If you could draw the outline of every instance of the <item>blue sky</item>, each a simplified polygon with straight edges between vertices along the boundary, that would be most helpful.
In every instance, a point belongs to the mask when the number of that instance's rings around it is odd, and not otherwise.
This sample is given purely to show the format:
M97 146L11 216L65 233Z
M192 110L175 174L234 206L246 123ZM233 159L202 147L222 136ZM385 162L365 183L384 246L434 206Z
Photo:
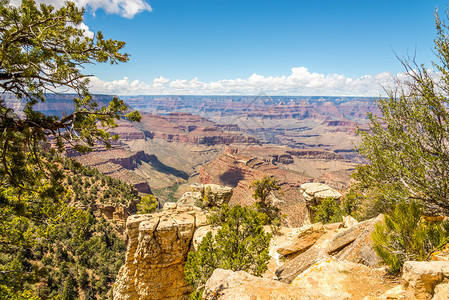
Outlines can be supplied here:
M381 91L380 84L390 81L392 76L403 70L393 52L402 55L417 53L417 61L429 65L434 58L432 51L435 36L434 21L434 10L438 6L441 12L449 2L428 0L307 0L195 0L191 1L171 0L137 0L117 1L133 3L134 12L140 6L140 13L127 13L125 7L114 12L104 10L112 0L78 0L89 5L85 18L86 25L94 32L101 30L108 37L128 42L125 51L132 55L130 62L116 66L104 65L91 66L85 70L94 75L93 88L96 92L127 94L255 94L266 92L270 94L285 94L360 95L377 96Z

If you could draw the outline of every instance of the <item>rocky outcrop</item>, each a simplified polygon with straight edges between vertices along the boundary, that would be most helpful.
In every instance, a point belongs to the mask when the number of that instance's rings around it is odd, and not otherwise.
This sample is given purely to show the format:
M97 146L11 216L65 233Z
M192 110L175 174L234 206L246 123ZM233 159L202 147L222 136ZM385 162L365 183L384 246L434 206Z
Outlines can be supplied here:
M203 299L210 300L222 299L249 300L253 299L264 300L280 299L281 300L291 300L332 299L316 292L312 289L308 290L291 286L282 282L254 276L242 271L235 272L228 270L216 269L210 278L206 283Z
M315 243L325 232L324 227L322 223L314 223L316 224L306 225L290 233L290 239L286 242L278 246L277 251L280 254L285 256L291 254L295 253L299 254L299 253L303 252Z
M449 277L449 262L440 262L438 261L428 262L408 261L404 263L402 280L403 278L405 292L405 296L409 299L427 300L432 299L435 291L435 287L443 281L443 279ZM447 288L443 286L438 289L438 294L440 294ZM446 294L446 299L449 298L449 294Z
M304 197L308 202L320 203L323 199L329 198L333 198L337 200L338 200L342 197L341 193L333 189L327 185L322 183L316 183L313 182L309 183L305 183L301 185L301 189Z
M154 214L134 215L129 217L126 224L126 232L128 239L125 263L120 270L113 288L113 295L115 300L148 299L187 299L192 287L186 282L184 275L184 267L188 252L192 246L192 240L195 230L207 224L206 212L190 203L183 202L181 203L166 203L162 211ZM222 202L229 198L225 192L215 196L217 200L222 198ZM227 189L215 187L214 191L223 191Z
M112 226L117 232L123 235L125 233L126 223L128 216L135 214L137 210L135 201L132 201L128 206L116 205L105 205L97 203L90 206L90 208L95 216L100 217L100 216L106 219Z
M347 222L347 226L353 225L348 228L340 228L340 224L334 228L328 228L318 223L303 227L306 231L313 232L312 228L316 227L316 233L321 235L316 239L311 239L307 244L312 244L306 251L290 252L292 253L285 252L285 246L281 245L277 251L281 254L279 251L287 253L287 261L282 265L278 267L275 273L279 280L288 283L292 282L298 275L316 263L332 257L337 260L341 261L348 260L355 263L365 263L371 266L378 266L380 260L374 250L371 238L371 233L374 229L375 224L383 220L383 214L377 217L360 223Z

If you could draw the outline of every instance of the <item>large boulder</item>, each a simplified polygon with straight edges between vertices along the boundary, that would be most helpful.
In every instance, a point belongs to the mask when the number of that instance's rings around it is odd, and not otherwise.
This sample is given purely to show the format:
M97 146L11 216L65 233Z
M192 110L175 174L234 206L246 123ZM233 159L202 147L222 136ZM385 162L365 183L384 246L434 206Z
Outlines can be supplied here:
M322 223L314 223L314 224L302 226L302 227L290 233L289 240L278 246L277 251L280 254L285 256L294 253L299 253L303 252L315 243L325 232L324 227Z
M337 261L331 257L318 262L296 277L291 284L292 286L299 287L306 290L313 290L334 300L353 299L361 299L366 296L373 296L384 290L390 289L391 284L388 282L383 282L385 271L378 269L373 269L364 265L345 261Z
M243 271L234 272L229 270L216 269L206 283L203 295L203 299L210 300L228 299L241 300L250 300L254 299L263 300L270 300L274 299L285 300L293 300L332 299L317 293L313 290L307 290L291 286L285 283L265 278L257 277L249 274Z
M353 226L348 228L341 231L333 237L329 244L327 251L330 255L331 254L340 250L347 246L356 240L360 236L365 233L370 232L373 230L375 224L383 219L382 215L378 216L378 217L358 223Z
M333 235L335 235L335 231L329 231L324 234L316 241L314 245L304 252L289 260L284 264L282 266L278 267L275 273L278 279L283 282L290 283L301 273L317 262L325 259L330 257L326 250L327 250L328 244Z
M381 264L381 260L375 251L373 245L373 241L371 235L374 229L376 224L383 221L383 215L379 215L379 216L373 219L369 220L365 224L364 229L355 239L351 244L346 247L335 256L339 260L344 260L356 263L361 263L373 267L377 267ZM352 226L358 226L358 224Z
M403 275L402 277L407 299L412 299L425 300L432 299L434 292L436 286L443 281L444 278L449 276L449 262L435 261L428 262L422 261L408 261L404 263L403 270ZM441 289L444 290L443 286Z
M197 184L199 183L190 185L191 192L187 192L181 197L180 202L186 202L184 203L194 204L200 202L202 206L207 207L220 206L225 203L229 202L231 198L234 190L230 187L213 184ZM202 203L206 194L208 195L207 203Z
M442 283L438 285L437 285L434 290L434 294L432 298L432 300L445 300L449 299L449 283Z

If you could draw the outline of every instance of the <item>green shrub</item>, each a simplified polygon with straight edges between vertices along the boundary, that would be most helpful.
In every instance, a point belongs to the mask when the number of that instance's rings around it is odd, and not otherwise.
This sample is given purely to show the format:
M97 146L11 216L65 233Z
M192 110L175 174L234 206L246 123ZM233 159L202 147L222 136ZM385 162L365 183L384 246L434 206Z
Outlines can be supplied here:
M315 213L314 222L320 222L324 224L329 223L342 221L342 211L341 209L336 202L334 198L326 198L322 200L320 204L312 208L313 209Z
M138 214L145 214L153 212L158 208L158 202L154 195L151 194L147 194L141 198L141 201L137 205Z
M221 268L236 271L243 270L255 275L260 275L266 270L269 258L267 249L269 245L271 234L265 233L262 224L259 213L255 210L237 205L231 209L225 204L225 209L221 211L220 216L216 217L222 227L214 237L210 232L204 237L196 252L190 252L185 266L186 280L196 289L191 295L191 299L200 299L206 282L216 268Z
M419 261L426 260L432 252L443 246L449 242L449 222L430 222L422 218L422 207L418 204L414 202L408 203L402 202L397 205L391 214L385 215L385 222L376 225L372 235L374 243L374 248L377 253L388 266L392 272L400 272L404 262L408 260L415 260Z

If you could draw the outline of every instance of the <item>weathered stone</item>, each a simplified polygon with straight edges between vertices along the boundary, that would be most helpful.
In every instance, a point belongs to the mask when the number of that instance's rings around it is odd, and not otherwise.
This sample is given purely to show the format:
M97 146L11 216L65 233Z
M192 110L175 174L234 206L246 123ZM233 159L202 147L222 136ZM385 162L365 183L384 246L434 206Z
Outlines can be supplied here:
M127 221L126 232L128 239L127 250L125 258L125 263L120 270L113 288L113 296L115 300L146 299L187 299L192 289L185 279L184 272L184 267L188 252L190 248L195 229L207 224L207 214L208 213L188 202L203 194L194 192L182 198L189 200L176 203L166 203L161 212L151 214L130 216ZM232 189L213 185L211 189L211 194L216 203L222 203L229 200Z
M317 262L325 259L330 257L326 250L328 245L329 239L336 233L332 232L327 232L318 239L312 247L288 261L283 265L278 268L275 273L278 279L283 282L290 283L301 273L311 266Z
M374 296L378 295L380 291L387 289L391 285L383 285L379 282L385 274L383 270L379 269L374 269L361 264L358 264L345 261L337 261L331 258L327 258L318 262L296 277L290 285L307 290L313 289L320 294L336 300L351 299L361 299L366 296Z
M337 191L332 189L328 189L328 190L321 191L314 194L314 198L319 202L323 200L324 199L329 198L340 199L342 196L342 194Z
M375 225L379 222L383 221L383 215L380 215L368 223L370 224L350 245L346 247L340 252L335 256L339 260L345 260L356 263L361 263L370 266L375 267L379 266L381 262L380 258L375 251L373 245L373 241L371 235L374 229Z
M202 198L202 193L200 192L185 192L178 201L178 203L193 204L195 204L197 200L201 200Z
M434 292L435 286L442 282L445 268L449 268L449 262L442 262L436 261L428 262L408 261L404 263L403 270L403 274L402 278L407 297L411 299L426 300L432 298Z
M361 222L347 229L342 230L336 235L333 238L330 242L327 251L330 254L334 252L338 251L345 247L354 241L358 237L367 230L372 230L374 224L378 222L382 217L381 215L375 218Z
M164 204L163 209L164 210L168 211L169 210L175 210L177 206L177 203L173 202L168 202Z
M198 228L195 232L192 241L192 246L194 251L197 251L199 245L208 232L213 232L211 233L215 234L217 230L217 228L213 228L212 226L205 226Z
M432 300L445 300L449 299L449 283L443 283L437 285L434 290L434 294L432 298Z
M194 217L188 214L170 214L166 212L152 215L143 215L131 218L127 226L128 242L125 265L120 270L113 291L114 299L187 299L191 289L184 277L184 268L185 260L193 234L194 222ZM130 234L131 230L135 234Z
M203 299L210 300L226 299L245 300L250 300L254 299L263 300L270 300L274 299L285 300L293 300L332 299L317 293L313 290L306 290L291 286L285 283L265 278L256 277L243 271L235 272L228 270L216 269L206 283Z
M208 203L203 203L204 206L212 207L215 206L220 206L225 203L229 202L232 196L233 190L231 187L223 186L215 184L192 184L191 187L192 193L192 197L197 197L197 193L201 193L200 201L204 196L206 191L209 190L210 192L209 196Z
M282 255L288 255L294 253L302 252L314 244L320 236L322 236L325 232L325 230L322 223L314 223L316 224L308 225L304 226L293 232L291 234L290 240L278 246L277 252Z
M207 215L205 212L200 212L202 213L196 213L195 226L197 228L204 226L206 226L208 224Z
M336 222L338 223L334 223L324 224L324 228L327 230L334 230L339 229L344 227L344 226L343 222Z
M362 300L387 300L385 299L394 300L406 300L404 295L404 291L401 285L397 285L397 286L391 289L386 291L386 292L379 296L367 296Z
M351 266L348 266L349 262L337 262L331 258L327 258L314 264L295 278L291 284L293 286L299 287L308 290L312 289L333 299L338 300L349 299L351 298L351 294L345 291L343 283L346 280L344 272L349 271Z
M349 216L345 216L341 219L343 219L344 227L347 228L354 226L359 223L358 222L355 218L351 217L353 216L347 215Z

